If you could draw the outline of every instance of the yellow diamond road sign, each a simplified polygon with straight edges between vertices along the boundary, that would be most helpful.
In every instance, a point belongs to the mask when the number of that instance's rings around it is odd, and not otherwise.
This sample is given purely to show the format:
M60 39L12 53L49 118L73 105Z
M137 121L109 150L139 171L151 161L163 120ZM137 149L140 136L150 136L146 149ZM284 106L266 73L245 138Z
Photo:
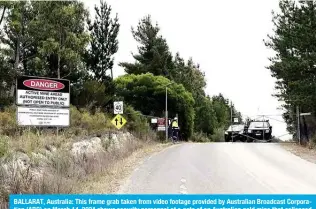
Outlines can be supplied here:
M112 119L111 123L118 129L122 128L126 123L127 122L125 118L119 114L118 114Z

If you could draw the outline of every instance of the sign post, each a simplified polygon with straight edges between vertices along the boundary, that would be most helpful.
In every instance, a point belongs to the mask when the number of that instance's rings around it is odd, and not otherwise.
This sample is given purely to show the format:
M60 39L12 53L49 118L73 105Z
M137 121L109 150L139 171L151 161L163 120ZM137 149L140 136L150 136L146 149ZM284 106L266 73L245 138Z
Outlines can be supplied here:
M27 126L50 127L68 127L70 124L70 81L68 80L51 78L47 78L28 76L21 76L17 78L17 84L16 88L17 92L16 96L17 114L17 122L19 126Z

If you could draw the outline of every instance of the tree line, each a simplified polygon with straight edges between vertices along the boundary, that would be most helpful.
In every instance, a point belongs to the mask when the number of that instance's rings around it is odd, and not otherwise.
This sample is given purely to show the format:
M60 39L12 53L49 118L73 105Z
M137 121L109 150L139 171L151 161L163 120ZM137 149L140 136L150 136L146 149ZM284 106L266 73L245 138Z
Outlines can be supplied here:
M92 111L96 108L101 108L105 111L111 113L113 101L122 100L145 115L164 117L165 89L168 84L168 113L170 117L179 116L179 121L184 137L188 140L195 132L200 132L210 136L219 128L226 128L231 122L231 102L221 94L212 96L206 94L205 89L207 84L204 73L198 64L191 57L188 61L181 57L180 53L173 54L169 48L167 41L160 33L160 26L153 22L150 15L141 18L136 27L132 27L131 33L138 45L138 51L133 55L134 63L122 62L118 65L124 69L125 74L117 78L113 78L115 58L119 45L118 35L120 27L118 14L114 14L110 5L101 0L99 5L94 6L95 16L93 21L83 3L78 1L38 1L0 2L0 22L2 26L0 39L1 43L0 58L0 106L2 107L13 104L15 99L15 78L20 75L26 75L69 79L71 83L71 104L77 107L86 107ZM242 120L241 115L232 104L232 111L234 116Z
M273 50L275 55L269 58L271 64L266 68L269 69L273 77L277 79L276 86L278 93L274 96L285 102L284 109L286 110L283 116L287 124L289 132L297 135L298 125L297 127L296 108L298 107L300 112L306 113L311 112L312 116L300 117L301 121L300 126L302 139L305 142L314 137L315 133L316 119L316 42L316 6L315 1L299 1L281 0L279 3L280 12L272 12L272 20L274 27L273 34L269 34L264 44L269 48Z

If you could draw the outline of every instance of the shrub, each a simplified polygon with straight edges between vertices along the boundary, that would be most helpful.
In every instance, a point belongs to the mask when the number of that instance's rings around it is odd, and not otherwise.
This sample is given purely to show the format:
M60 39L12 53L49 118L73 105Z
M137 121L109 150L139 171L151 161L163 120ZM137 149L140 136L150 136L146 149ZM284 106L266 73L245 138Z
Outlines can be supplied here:
M15 107L13 106L9 107L8 107L2 112L0 112L0 134L9 135L14 135L16 132L17 128Z
M74 127L79 126L81 125L81 121L82 115L81 113L76 107L72 106L70 108L70 114L71 120L70 118L71 126Z
M205 133L201 132L195 132L190 139L191 141L196 142L210 142L210 140Z
M316 135L313 135L310 140L309 145L308 144L309 149L314 149L316 146Z
M151 129L147 120L145 116L143 116L140 112L136 111L135 111L133 107L127 105L125 108L125 112L127 119L126 129L136 135L134 136L141 139L142 139L147 136L151 131L150 132Z
M224 140L224 133L225 131L223 127L221 127L215 130L213 135L211 136L211 140L215 142L223 142Z

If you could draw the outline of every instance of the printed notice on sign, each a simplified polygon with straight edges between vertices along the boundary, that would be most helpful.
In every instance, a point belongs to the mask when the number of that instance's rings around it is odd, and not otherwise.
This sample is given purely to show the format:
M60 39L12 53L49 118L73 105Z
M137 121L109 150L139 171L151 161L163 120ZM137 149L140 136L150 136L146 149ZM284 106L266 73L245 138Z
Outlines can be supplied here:
M41 108L31 107L18 107L17 117L18 125L23 126L58 126L65 127L69 126L69 118L70 112L68 108L67 109L59 108L47 108L39 107Z
M70 99L69 97L69 93L55 92L42 91L26 90L18 90L17 95L17 101L18 105L28 105L49 106L69 107L69 103Z

